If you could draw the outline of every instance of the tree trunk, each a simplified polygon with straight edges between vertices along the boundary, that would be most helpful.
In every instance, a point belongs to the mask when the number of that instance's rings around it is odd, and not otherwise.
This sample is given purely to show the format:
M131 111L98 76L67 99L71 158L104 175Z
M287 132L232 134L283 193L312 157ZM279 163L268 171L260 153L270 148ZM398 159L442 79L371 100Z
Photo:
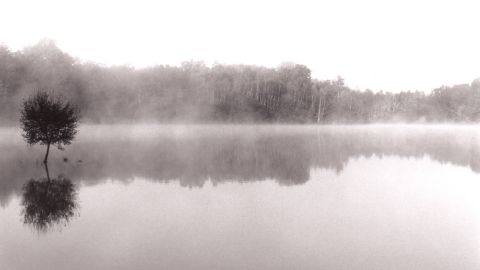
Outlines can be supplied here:
M44 162L46 165L48 158L50 146L50 143L48 143L47 146L47 150L45 155Z
M49 171L48 168L48 164L46 163L44 164L45 168L48 182L49 181L50 181Z

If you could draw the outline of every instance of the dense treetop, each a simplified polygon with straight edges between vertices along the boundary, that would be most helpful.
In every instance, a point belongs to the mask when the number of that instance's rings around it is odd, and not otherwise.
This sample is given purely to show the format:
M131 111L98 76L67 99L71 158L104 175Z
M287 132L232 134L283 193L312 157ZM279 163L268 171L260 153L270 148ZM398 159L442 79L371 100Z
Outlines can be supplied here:
M59 97L56 97L45 92L38 92L27 99L24 103L20 121L24 131L23 135L28 144L56 144L60 146L62 144L67 145L71 143L77 131L78 121L78 116L74 108L67 102L62 101Z
M312 78L308 67L297 64L283 64L276 68L244 65L216 65L209 67L201 62L186 62L179 66L156 66L138 69L127 66L116 66L108 67L91 63L83 63L63 52L52 41L44 40L33 46L15 52L0 44L0 124L13 124L20 118L19 111L22 101L38 89L52 90L67 98L81 109L85 122L125 122L142 120L167 122L174 121L194 121L203 122L216 121L239 122L251 121L276 122L361 123L395 121L421 122L430 121L450 121L475 122L480 120L480 80L476 79L472 83L436 88L429 93L408 91L396 93L351 90L342 79L320 81Z

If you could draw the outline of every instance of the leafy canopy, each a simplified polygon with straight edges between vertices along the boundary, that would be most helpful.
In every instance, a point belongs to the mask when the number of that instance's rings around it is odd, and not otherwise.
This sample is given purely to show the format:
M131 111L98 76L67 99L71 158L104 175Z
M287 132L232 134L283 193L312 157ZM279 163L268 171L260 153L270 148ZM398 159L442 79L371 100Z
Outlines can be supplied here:
M22 135L29 145L39 143L44 145L57 144L60 149L61 144L67 145L70 144L77 132L79 116L75 108L68 102L63 101L60 97L56 97L43 91L39 91L24 101L20 120L24 132Z

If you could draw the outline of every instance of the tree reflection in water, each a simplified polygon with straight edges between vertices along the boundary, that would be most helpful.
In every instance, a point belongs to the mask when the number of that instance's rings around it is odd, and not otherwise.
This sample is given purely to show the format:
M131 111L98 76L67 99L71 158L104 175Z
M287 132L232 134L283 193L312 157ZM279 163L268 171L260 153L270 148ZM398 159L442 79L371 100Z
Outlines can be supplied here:
M36 180L32 179L23 186L22 207L22 213L24 217L24 223L32 226L40 232L44 232L56 225L67 225L70 220L74 217L77 212L78 207L77 200L77 193L76 186L68 179L62 176L52 179L50 178L47 164L45 166L47 177Z
M145 129L145 135L129 131L136 126L121 126L89 127L84 133L91 134L85 137L60 155L54 154L49 165L50 169L60 170L73 179L81 179L83 185L95 185L109 179L128 183L137 177L157 182L177 181L184 187L201 187L210 182L215 185L227 182L236 182L247 183L256 181L273 180L282 185L299 185L309 181L312 169L332 170L339 174L347 167L350 161L361 158L405 158L422 159L426 158L439 163L466 167L480 175L480 128L472 126L355 126L351 127L305 126L222 126L154 126ZM36 167L30 165L35 163L35 158L44 154L43 149L27 149L22 144L16 145L6 140L0 142L0 152L13 154L0 157L0 207L7 205L11 198L21 193L21 189L27 179L39 174ZM66 162L63 158L67 156L71 159ZM112 138L109 134L116 134Z

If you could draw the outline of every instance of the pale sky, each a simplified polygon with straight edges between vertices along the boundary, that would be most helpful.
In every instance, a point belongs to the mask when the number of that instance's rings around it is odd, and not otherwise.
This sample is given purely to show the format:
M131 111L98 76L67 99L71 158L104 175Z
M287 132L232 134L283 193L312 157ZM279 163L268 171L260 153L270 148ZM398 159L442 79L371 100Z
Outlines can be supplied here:
M391 91L410 90L429 91L435 87L470 82L480 76L480 1L453 0L447 1L435 1L405 0L401 1L349 0L307 1L302 0L282 1L241 0L237 1L217 0L146 1L142 0L116 1L85 0L79 1L27 0L0 0L0 42L15 50L37 43L42 38L53 38L60 48L73 56L85 61L91 61L108 65L127 64L138 67L160 64L177 65L186 60L204 60L208 65L215 62L229 64L253 64L274 67L283 62L293 62L307 65L316 79L332 79L339 75L345 78L346 84L353 88Z

